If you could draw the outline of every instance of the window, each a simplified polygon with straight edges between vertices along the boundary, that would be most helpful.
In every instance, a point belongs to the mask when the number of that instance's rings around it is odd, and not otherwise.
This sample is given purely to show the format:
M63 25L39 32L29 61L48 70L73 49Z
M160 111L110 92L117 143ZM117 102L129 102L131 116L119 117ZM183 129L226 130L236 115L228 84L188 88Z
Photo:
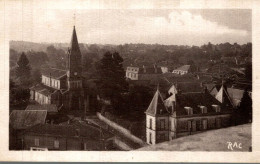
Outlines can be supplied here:
M152 144L152 133L150 131L149 136L149 143Z
M164 130L165 128L165 121L166 120L162 119L160 121L160 130Z
M150 118L149 128L152 129L152 119Z
M35 138L34 143L35 141L35 146L39 146L39 138Z
M221 128L221 118L216 118L216 128Z
M205 130L207 129L207 120L202 120L202 129Z
M188 121L188 131L191 131L192 129L192 121Z
M82 150L87 150L87 142L86 144L85 142L81 144L82 146Z
M196 123L196 131L200 131L201 129L201 120L197 120Z
M54 142L54 148L58 149L59 147L59 142L60 141L56 140Z

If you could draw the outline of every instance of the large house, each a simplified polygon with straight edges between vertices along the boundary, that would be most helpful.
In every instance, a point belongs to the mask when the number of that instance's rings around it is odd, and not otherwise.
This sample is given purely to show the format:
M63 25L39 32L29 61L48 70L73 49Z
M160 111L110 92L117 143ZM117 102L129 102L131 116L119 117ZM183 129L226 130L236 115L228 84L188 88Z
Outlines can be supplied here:
M36 125L26 130L24 134L22 139L24 143L22 149L27 150L105 150L110 149L113 145L113 135L97 127L89 125L64 125L44 124L41 125Z
M137 67L131 66L127 67L126 72L126 78L128 78L132 80L135 80L148 81L158 77L158 75L161 75L162 73L162 69L159 67L155 65L152 67L147 67L145 66L141 67Z
M190 65L184 65L180 67L173 70L172 73L182 75L186 74L190 72Z
M67 70L62 70L53 68L42 70L42 82L30 88L31 99L41 104L56 104L59 108L61 107L67 110L81 110L87 108L87 95L84 90L83 85L82 69L81 62L81 53L79 48L77 36L76 31L74 26L70 47L68 51L67 64Z
M36 125L45 124L47 115L47 110L13 110L10 115L9 120L9 149L12 150L16 150L21 149L23 144L22 141L22 136L25 130L32 127Z
M178 91L171 88L171 93L174 93L167 100L165 103L160 92L158 88L148 108L145 113L146 115L146 138L148 144L155 144L160 142L167 141L183 136L197 133L212 129L220 128L230 126L231 120L232 107L222 105L219 101L212 96L205 88L205 92L193 92L183 93Z

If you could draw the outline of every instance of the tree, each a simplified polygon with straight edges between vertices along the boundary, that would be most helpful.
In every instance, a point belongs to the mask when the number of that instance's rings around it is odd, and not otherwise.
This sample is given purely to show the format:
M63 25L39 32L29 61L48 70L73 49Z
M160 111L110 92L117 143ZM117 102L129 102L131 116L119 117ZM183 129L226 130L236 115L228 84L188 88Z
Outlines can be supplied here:
M247 80L252 81L252 64L251 63L247 63L246 65L245 72L245 76Z
M41 81L41 73L39 69L34 69L32 73L32 78L34 83L40 83Z
M116 110L120 108L120 103L119 103L122 98L122 94L126 92L128 88L128 85L125 79L125 73L122 64L123 60L120 55L116 52L114 53L106 52L103 57L100 61L96 63L97 74L98 78L97 86L99 90L99 94L102 99L110 100L112 105Z
M31 70L29 63L29 61L27 57L23 52L17 62L17 66L18 65L15 72L16 72L16 77L18 78L19 82L22 86L29 86L30 84L30 80L31 74L30 70Z
M30 97L30 93L29 89L18 86L13 82L14 81L10 79L9 86L10 84L9 101L10 105L19 105L21 106L28 103Z
M239 106L238 110L241 120L239 120L241 124L242 123L247 123L252 121L252 100L247 91L246 89L241 100L240 106Z

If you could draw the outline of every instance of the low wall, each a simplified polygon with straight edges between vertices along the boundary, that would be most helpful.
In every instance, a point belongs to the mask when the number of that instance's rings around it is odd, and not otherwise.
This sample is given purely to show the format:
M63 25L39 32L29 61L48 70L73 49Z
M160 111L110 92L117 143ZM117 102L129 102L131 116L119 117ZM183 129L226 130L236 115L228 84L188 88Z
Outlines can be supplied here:
M114 144L119 148L123 150L129 151L134 149L132 148L126 144L126 143L120 140L119 138L115 137L114 140Z
M107 124L116 130L121 133L126 137L136 143L137 143L142 146L144 146L147 144L144 141L137 137L133 135L130 131L126 129L114 122L101 115L102 114L98 112L97 115L99 119Z

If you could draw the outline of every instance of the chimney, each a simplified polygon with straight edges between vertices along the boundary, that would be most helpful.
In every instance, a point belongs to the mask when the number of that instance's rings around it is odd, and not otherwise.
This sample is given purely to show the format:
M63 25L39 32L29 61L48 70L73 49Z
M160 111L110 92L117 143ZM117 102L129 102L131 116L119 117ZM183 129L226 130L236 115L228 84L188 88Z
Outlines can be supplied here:
M143 64L143 72L146 73L146 68Z
M204 89L204 93L207 93L208 91L207 87L205 85Z

